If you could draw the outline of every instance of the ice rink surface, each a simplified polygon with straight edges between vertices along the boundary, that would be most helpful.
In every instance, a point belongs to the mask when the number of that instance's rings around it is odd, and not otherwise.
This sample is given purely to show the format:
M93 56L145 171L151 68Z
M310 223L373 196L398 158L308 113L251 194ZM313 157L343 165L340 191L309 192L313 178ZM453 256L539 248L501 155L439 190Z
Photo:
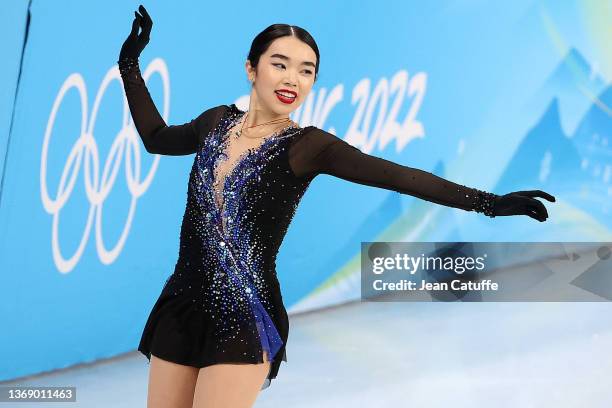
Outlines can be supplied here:
M291 316L287 362L282 364L278 376L269 388L260 393L255 407L331 408L348 407L434 407L473 408L477 407L516 408L544 407L567 408L582 407L595 408L612 406L612 304L603 302L583 303L536 303L356 302L321 311ZM53 407L91 408L104 407L146 407L148 367L146 358L137 351L112 359L0 385L77 386L77 403L52 403ZM18 403L19 408L42 407L41 403Z

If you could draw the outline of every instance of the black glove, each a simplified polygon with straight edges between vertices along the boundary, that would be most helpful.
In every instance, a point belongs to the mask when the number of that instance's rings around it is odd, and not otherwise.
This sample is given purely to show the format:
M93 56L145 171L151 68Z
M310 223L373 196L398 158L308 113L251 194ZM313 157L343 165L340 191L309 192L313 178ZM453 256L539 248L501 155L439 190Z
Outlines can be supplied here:
M150 38L150 34L153 23L149 15L144 6L140 5L138 9L142 15L135 11L135 18L132 24L132 29L129 35L121 47L119 58L120 61L125 58L130 59L138 59L141 53L148 43ZM139 35L138 32L139 27L143 29Z
M495 197L493 205L493 216L523 215L527 215L541 222L545 221L548 217L547 211L544 205L533 197L540 197L552 202L556 201L555 197L541 190L532 190L528 191L518 191Z

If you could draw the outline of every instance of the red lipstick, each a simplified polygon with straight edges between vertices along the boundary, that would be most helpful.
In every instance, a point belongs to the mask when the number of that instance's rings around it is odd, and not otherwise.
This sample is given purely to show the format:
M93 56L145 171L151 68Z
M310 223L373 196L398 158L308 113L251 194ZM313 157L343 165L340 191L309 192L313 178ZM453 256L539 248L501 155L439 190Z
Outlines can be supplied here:
M280 101L286 104L290 104L294 102L297 97L297 92L286 89L280 89L275 91L275 93Z

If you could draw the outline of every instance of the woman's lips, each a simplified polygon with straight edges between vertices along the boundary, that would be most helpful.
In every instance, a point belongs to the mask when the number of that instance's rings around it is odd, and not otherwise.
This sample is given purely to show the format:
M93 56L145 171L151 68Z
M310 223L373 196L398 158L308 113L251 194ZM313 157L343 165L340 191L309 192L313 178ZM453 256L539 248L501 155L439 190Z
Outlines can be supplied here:
M286 96L282 94L278 91L275 91L275 93L278 99L282 102L286 104L290 104L294 102L296 98L295 96L291 97Z

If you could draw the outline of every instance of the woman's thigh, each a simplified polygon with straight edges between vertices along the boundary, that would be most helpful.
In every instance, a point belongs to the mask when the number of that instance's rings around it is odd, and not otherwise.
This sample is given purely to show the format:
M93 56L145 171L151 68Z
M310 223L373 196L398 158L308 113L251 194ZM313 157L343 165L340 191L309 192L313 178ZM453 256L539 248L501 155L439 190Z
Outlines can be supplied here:
M199 368L178 364L164 360L151 354L151 362L149 370L149 380L148 387L147 408L192 408L193 398Z
M193 404L193 408L248 408L252 407L268 374L270 367L266 352L264 350L264 362L259 364L217 364L201 368L198 375Z

